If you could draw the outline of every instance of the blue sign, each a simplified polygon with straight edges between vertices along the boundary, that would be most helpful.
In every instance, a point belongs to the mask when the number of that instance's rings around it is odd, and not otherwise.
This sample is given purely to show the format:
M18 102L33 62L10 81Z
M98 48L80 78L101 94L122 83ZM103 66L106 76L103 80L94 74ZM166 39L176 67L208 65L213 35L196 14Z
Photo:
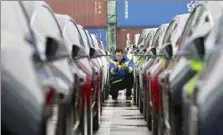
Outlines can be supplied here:
M107 45L106 38L107 34L106 33L107 29L93 29L95 28L89 29L90 28L87 29L90 34L95 34L103 43L105 49Z
M117 2L117 27L122 28L136 28L155 27L159 26L162 24L167 23L175 17L176 15L181 14L188 13L188 3L191 3L187 1L178 1L180 2L174 1L156 1L158 2L152 1L126 1L120 0L118 1Z

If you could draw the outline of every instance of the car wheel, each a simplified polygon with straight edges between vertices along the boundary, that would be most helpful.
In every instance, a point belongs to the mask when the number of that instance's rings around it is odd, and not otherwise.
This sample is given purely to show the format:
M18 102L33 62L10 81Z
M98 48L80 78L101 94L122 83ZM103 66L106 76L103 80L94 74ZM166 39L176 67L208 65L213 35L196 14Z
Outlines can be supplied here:
M151 135L158 135L158 117L155 113L155 111L153 111L152 120L152 132L153 134Z
M140 102L141 98L140 100L140 95L139 88L138 81L137 79L136 87L136 91L137 95L136 93L137 104L136 102L137 107L140 107Z
M143 111L143 102L140 98L139 109L139 110L142 115Z
M101 109L101 104L98 100L97 104L96 109L97 107L96 114L93 119L93 131L97 131L99 129L100 125ZM100 99L101 95L100 97L100 93L98 98Z
M86 96L84 99L84 105L82 118L81 125L80 131L81 129L81 135L88 135L88 127L87 120L88 122L87 115L87 110L88 112L87 107L88 106L87 103Z
M135 106L137 104L136 91L136 83L134 83L133 89L134 87L133 91L134 89L133 97L133 101Z
M181 123L182 125L181 121L182 119L181 118L181 113L180 115L181 112L179 108L175 107L176 108L171 108L171 127L172 135L177 135L182 133L181 130L181 125L182 127Z
M147 120L147 127L151 132L152 128L152 117L149 107L147 107L147 115L148 113Z
M101 100L101 102L100 102L100 116L102 114L102 105L104 104L104 100L103 101ZM104 95L104 93L103 92L101 92L101 95ZM102 99L102 98L101 98Z
M147 109L148 107L148 102L146 90L144 88L144 93L143 104L144 102L143 106L144 104L143 108L143 112L145 121L147 121L148 113Z
M164 125L164 120L161 116L159 119L159 128L158 132L159 130L159 135L164 135L164 130L165 132Z
M73 104L66 104L66 111L67 109L66 114L66 130L65 135L74 135L74 130L73 132L74 124L74 108Z
M108 84L105 90L105 99L106 101L109 97L110 84Z
M90 97L90 102L87 106L87 125L88 135L92 135L93 133L93 114L92 101L92 97Z
M66 112L66 108L64 104L60 104L59 106L58 104L58 118L57 122L56 135L64 135L64 134L66 131L66 118L65 114L66 116L65 110Z

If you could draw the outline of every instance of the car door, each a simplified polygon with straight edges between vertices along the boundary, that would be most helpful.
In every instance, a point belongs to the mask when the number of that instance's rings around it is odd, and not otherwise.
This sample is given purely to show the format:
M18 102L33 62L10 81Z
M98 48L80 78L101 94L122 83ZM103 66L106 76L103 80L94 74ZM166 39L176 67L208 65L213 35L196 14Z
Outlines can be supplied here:
M43 114L44 104L45 100L44 93L40 88L34 67L33 55L36 51L33 37L31 31L29 27L28 22L22 7L18 1L1 1L1 115L2 134L13 134L15 133L19 135L29 134L36 135L44 134L44 119Z

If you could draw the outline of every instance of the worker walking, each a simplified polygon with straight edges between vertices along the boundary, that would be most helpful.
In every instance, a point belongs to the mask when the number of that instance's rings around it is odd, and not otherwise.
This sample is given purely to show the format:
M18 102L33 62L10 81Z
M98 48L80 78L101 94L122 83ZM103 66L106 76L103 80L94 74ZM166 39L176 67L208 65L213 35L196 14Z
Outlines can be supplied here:
M117 49L116 48L115 55L110 63L111 81L111 87L110 94L112 95L112 99L116 100L117 99L119 90L127 89L126 94L126 98L127 100L131 100L132 99L131 94L133 92L131 92L133 85L133 69L134 65L132 60L130 60L123 54L123 50L121 49Z

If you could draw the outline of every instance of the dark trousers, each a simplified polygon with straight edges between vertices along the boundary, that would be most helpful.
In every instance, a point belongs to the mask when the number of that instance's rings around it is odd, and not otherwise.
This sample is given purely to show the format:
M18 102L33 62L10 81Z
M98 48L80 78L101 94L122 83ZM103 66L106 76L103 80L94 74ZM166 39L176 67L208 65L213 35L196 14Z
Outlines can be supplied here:
M111 84L111 88L110 93L112 96L113 97L115 98L119 96L118 95L119 90L127 89L126 94L126 96L131 96L131 91L133 86L133 82L134 76L133 78L133 73L129 73L127 74L126 74L124 78L121 82L116 82L118 83Z

